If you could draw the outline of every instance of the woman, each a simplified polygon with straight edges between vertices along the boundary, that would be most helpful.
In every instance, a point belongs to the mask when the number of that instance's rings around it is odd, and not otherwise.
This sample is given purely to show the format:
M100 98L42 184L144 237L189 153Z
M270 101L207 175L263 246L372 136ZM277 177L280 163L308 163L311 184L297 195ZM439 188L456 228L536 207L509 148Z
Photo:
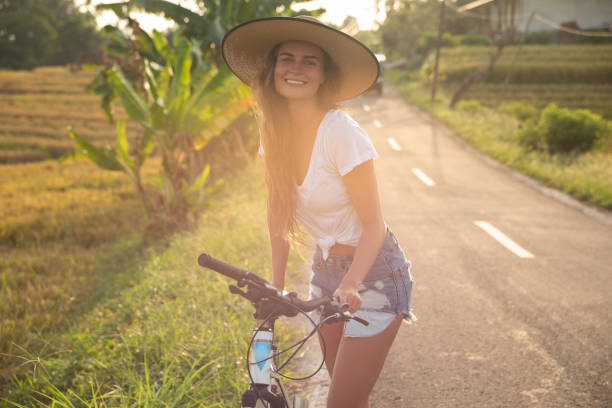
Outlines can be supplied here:
M348 35L322 24L312 17L285 18L278 17L250 21L234 28L223 38L223 55L231 70L255 90L261 114L260 128L268 192L268 217L272 254L273 284L283 290L290 239L298 233L298 221L311 235L317 246L313 258L311 296L332 295L349 304L349 311L369 321L371 325L364 327L353 321L323 326L321 330L327 349L325 362L331 378L327 407L369 407L369 395L381 371L387 354L398 331L402 318L410 318L410 299L412 287L410 265L384 221L381 211L373 162L377 154L369 138L347 114L336 108L338 102L358 95L368 89L378 75L378 61L366 47Z

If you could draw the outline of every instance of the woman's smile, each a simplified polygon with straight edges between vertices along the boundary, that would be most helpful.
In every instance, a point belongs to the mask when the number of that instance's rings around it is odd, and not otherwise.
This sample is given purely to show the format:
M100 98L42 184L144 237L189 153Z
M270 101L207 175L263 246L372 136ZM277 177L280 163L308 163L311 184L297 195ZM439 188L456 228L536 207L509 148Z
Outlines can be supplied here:
M300 86L305 84L306 83L305 81L290 79L286 78L285 81L287 84L291 85Z
M288 99L314 99L318 91L319 87L324 81L324 59L322 51L316 46L310 43L302 41L289 41L280 45L274 69L274 83L276 91L282 96Z

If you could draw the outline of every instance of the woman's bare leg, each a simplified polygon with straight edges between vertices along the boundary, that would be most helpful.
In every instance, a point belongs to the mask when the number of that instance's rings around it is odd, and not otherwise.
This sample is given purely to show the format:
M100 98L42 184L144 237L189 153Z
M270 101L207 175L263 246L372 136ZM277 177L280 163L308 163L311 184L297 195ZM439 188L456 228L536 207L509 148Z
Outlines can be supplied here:
M339 323L325 324L320 327L319 342L323 353L323 344L320 337L323 337L325 341L325 363L329 374L331 378L338 349L344 333L344 322L337 322Z
M360 408L369 408L369 395L375 384L381 372L387 355L399 329L402 320L402 316L397 316L387 329L375 336L364 338L342 338L333 363L333 371L329 394L326 408L343 408L347 407Z

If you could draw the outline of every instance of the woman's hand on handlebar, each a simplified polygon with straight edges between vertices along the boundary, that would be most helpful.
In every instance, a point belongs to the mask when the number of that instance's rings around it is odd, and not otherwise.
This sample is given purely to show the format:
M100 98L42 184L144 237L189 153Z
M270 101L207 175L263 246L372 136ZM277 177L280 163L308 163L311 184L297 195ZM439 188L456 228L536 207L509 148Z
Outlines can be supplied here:
M352 314L356 312L361 307L362 303L361 297L358 292L358 287L354 287L351 285L345 285L341 283L332 296L338 299L340 303L345 303L349 305L348 311Z

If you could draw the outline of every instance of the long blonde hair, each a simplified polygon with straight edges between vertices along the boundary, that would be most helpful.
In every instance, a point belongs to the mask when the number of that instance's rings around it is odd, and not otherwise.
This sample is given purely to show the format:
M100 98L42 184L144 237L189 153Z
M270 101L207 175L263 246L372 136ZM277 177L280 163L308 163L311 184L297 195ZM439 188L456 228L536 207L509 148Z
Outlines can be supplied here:
M280 43L270 51L264 68L258 76L256 91L256 96L261 115L259 125L264 152L266 175L266 181L268 192L268 215L274 217L273 233L283 238L298 238L299 229L296 218L297 192L297 182L293 168L295 164L291 135L292 131L290 117L286 98L277 93L274 84L274 71ZM337 106L337 91L340 78L339 70L327 53L321 49L324 58L323 65L325 80L319 88L317 95L317 102L322 109L327 111Z

